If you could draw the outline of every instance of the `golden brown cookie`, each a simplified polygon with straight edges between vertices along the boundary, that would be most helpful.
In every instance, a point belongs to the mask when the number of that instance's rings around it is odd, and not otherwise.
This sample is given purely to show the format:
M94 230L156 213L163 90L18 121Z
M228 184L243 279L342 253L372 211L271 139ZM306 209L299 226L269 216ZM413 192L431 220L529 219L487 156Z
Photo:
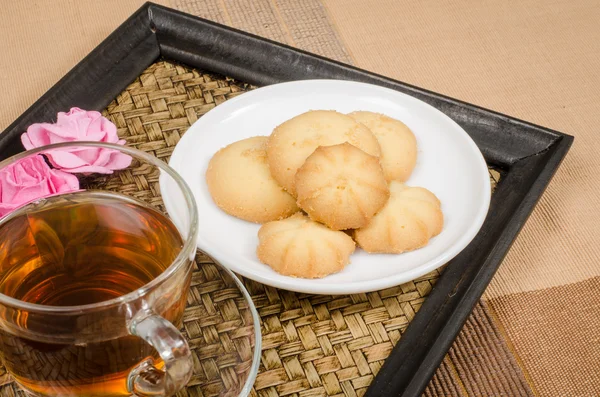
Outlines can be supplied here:
M411 130L403 123L400 121L381 114L365 111L358 111L347 114L356 121L366 126L376 136L381 148L380 160L387 180L390 181L395 180L403 182L409 178L416 164L417 152L417 145L415 137Z
M359 246L369 253L401 253L426 246L431 238L439 234L443 227L444 220L440 202L435 195L426 189L418 187L410 187L400 182L394 181L390 183L390 197L386 205L372 220L367 226L354 231L354 237Z
M378 158L368 154L348 143L344 143L336 145L319 147L310 155L296 173L295 182L297 193L297 204L314 220L322 223L334 230L354 229L365 226L385 204L389 197L388 185Z
M300 212L286 219L267 223L261 227L258 233L259 242L257 253L259 260L268 265L279 273L288 276L306 278L320 278L341 271L349 262L350 255L355 251L355 244L351 237L343 232L330 230L325 226L311 220Z
M275 128L270 137L267 150L268 160L272 175L278 183L294 196L295 194L294 177L299 167L303 164L307 157L313 153L317 147L333 145L348 142L374 156L379 156L380 150L378 141L368 128L361 124L356 122L348 116L334 111L318 110L304 113L285 122Z
M217 152L210 160L206 174L207 185L214 202L226 213L251 222L262 223L285 218L298 211L295 199L284 190L271 176L267 162L266 151L268 137L260 136L242 140L231 144Z

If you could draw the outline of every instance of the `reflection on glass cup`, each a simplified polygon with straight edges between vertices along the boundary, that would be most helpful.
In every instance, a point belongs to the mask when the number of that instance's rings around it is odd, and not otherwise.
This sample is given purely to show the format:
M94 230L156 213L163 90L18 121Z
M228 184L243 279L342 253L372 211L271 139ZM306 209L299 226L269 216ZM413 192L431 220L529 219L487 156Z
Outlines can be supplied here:
M179 331L191 278L197 231L197 210L189 188L177 174L161 160L137 150L117 145L87 142L74 142L48 146L22 153L0 163L0 172L10 188L26 195L32 191L52 193L13 209L0 219L0 349L4 366L23 389L37 396L171 396L186 385L192 370L191 351ZM88 172L67 174L52 167L49 156L62 151L85 156L86 151L95 151L94 156L112 155L129 156L128 166L109 173ZM176 226L162 208L159 179L171 179L169 185L185 199L185 208L179 208Z

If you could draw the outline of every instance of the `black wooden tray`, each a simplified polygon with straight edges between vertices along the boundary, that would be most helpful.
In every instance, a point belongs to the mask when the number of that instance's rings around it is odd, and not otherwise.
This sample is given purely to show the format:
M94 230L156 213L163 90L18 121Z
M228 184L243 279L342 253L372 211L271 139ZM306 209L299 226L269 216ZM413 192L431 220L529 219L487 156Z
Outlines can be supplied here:
M53 120L57 112L74 107L101 110L148 66L162 57L261 86L285 81L322 78L353 80L384 86L409 94L434 106L456 121L475 141L489 163L502 170L502 178L493 196L489 213L483 227L472 243L448 264L433 290L372 383L365 396L416 396L422 392L484 290L572 144L573 137L465 103L434 93L208 21L153 4L148 2L134 14L25 112L0 135L0 159L23 150L18 136L32 123Z

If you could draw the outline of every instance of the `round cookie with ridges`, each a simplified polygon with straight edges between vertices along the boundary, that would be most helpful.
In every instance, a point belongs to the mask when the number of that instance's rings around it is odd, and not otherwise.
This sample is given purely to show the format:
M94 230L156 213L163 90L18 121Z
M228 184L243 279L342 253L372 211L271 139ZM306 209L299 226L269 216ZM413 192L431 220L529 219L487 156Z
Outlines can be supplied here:
M263 223L288 217L299 210L293 197L286 192L272 177L267 163L266 148L268 137L264 136L257 136L235 142L218 151L210 160L206 174L206 180L211 197L218 207L227 213L244 220L257 223Z
M387 180L390 181L394 180L405 182L410 176L416 164L417 154L417 144L416 139L412 131L402 122L382 114L365 111L356 111L348 114L352 118L356 121L366 126L375 136L380 144L381 150L380 160Z
M279 273L288 276L303 278L321 278L340 271L350 262L350 255L355 251L355 244L351 237L343 232L330 230L325 226L311 220L300 212L288 218L264 224L258 232L259 244L256 252L260 261L268 265Z
M297 204L314 220L322 223L334 230L354 229L366 226L375 215L385 204L389 197L389 188L381 166L377 157L370 155L346 142L341 144L329 146L321 146L312 153L298 170L295 177L295 183L297 191Z
M439 199L429 190L419 187L410 187L400 182L390 182L390 198L385 206L372 220L367 226L354 231L354 239L361 248L370 253L400 253L417 249L426 246L430 239L442 231L444 220Z
M274 129L270 137L267 150L268 160L272 175L278 183L295 196L295 190L294 177L298 169L311 154L320 146L328 146L348 142L369 154L379 157L380 149L378 141L368 128L346 115L334 111L318 110L304 113L286 121Z

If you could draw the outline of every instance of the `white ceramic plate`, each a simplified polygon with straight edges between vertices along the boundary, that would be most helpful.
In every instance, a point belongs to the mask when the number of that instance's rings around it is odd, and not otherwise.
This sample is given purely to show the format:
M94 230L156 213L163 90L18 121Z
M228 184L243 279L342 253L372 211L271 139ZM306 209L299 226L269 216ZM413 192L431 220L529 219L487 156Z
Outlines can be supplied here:
M465 248L478 232L487 213L491 196L488 170L482 154L466 132L447 116L424 102L390 89L362 83L336 80L305 80L272 85L254 90L231 99L211 110L190 127L173 152L170 164L191 187L198 205L200 220L198 247L220 263L241 275L268 285L300 292L324 294L339 294L358 293L382 289L415 279L443 265ZM428 188L441 200L445 221L443 231L424 248L403 254L369 254L359 249L351 256L351 262L342 272L319 279L299 279L281 275L259 261L256 255L258 225L238 219L223 212L212 201L205 180L205 172L210 158L221 148L238 140L259 135L269 135L274 128L286 120L304 112L319 109L335 110L344 113L360 110L379 112L402 121L414 132L418 145L417 165L407 184ZM160 186L167 209L173 218L177 218L179 198L171 195L169 186Z

